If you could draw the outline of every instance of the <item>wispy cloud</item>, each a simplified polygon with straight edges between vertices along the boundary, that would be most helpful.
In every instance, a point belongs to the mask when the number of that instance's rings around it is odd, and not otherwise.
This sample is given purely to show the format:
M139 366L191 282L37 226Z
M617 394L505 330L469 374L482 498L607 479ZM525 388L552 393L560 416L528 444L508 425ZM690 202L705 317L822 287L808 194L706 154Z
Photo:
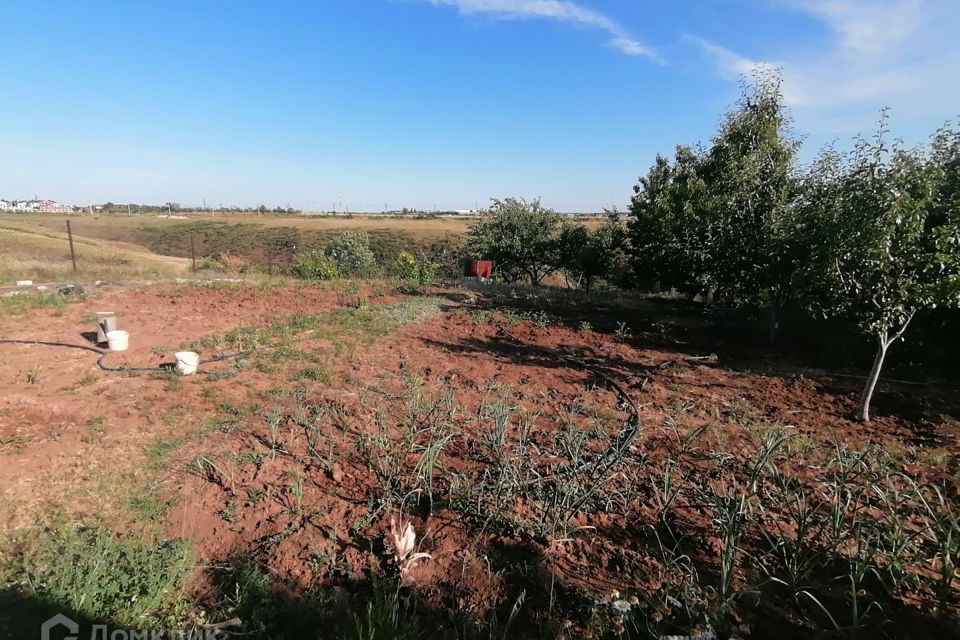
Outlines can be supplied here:
M721 46L700 38L686 35L685 39L698 45L711 60L718 72L730 79L734 79L744 76L749 76L758 71L778 66L774 63L750 59Z
M882 54L901 45L916 33L931 14L927 0L788 0L787 5L815 16L824 21L839 37L841 49L857 54Z
M776 52L770 53L770 60L755 60L713 42L691 37L720 76L729 78L749 73L758 67L775 66L783 69L785 99L809 130L823 133L863 130L874 122L879 108L886 106L893 107L895 117L951 117L953 113L944 113L944 106L960 104L960 85L951 81L960 62L960 47L955 30L960 18L960 3L931 0L780 0L781 8L817 19L832 36L833 42L825 48L819 43L816 49L803 49L794 42L781 60Z
M645 57L658 61L662 60L656 52L636 39L621 25L607 16L569 0L426 0L432 4L455 7L464 15L484 14L503 19L541 19L552 20L600 30L607 33L609 46L627 55Z

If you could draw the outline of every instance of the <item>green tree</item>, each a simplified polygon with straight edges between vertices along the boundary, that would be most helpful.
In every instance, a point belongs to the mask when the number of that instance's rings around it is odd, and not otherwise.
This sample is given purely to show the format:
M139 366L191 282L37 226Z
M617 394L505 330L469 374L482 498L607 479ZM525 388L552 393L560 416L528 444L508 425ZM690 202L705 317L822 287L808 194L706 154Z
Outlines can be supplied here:
M467 252L477 258L492 260L496 271L504 280L511 283L526 279L533 285L539 285L545 277L555 272L561 263L559 238L566 223L562 216L554 211L541 206L539 199L528 202L522 199L508 198L503 200L495 199L485 216L470 226L467 235Z
M628 246L627 255L635 285L642 281L654 281L661 290L676 290L691 296L704 293L711 288L710 249L711 218L712 214L708 189L702 174L703 152L692 147L678 145L672 165L669 159L658 155L654 165L635 187L630 209L632 217L627 226Z
M794 165L799 143L791 137L782 95L780 74L774 72L758 75L752 83L746 83L736 108L726 115L708 150L678 145L673 162L660 155L646 176L639 180L631 205L630 242L632 267L638 278L654 278L662 288L674 288L689 295L712 294L722 301L735 306L769 304L771 308L771 340L784 302L789 298L797 259L792 204L795 190Z
M792 137L783 101L780 72L762 72L749 84L745 84L737 108L727 114L702 165L702 176L710 192L708 205L711 210L710 278L718 298L735 306L768 304L771 310L771 342L778 324L781 307L790 297L798 255L796 248L793 203L796 190L795 163L799 142Z
M583 286L584 290L589 293L596 278L609 277L616 262L621 256L625 240L625 231L618 211L608 212L607 220L599 227L592 230L582 225L567 225L561 231L558 241L560 248L560 263L565 272Z
M870 403L889 347L903 336L916 313L943 305L955 306L960 298L960 191L960 136L955 129L945 128L937 133L929 150L907 149L886 143L886 117L885 113L878 134L871 140L859 139L853 152L844 157L828 148L814 165L805 181L801 206L809 223L808 243L809 261L803 271L809 307L827 317L851 317L863 332L876 339L876 355L858 404L857 419L867 421L870 417Z

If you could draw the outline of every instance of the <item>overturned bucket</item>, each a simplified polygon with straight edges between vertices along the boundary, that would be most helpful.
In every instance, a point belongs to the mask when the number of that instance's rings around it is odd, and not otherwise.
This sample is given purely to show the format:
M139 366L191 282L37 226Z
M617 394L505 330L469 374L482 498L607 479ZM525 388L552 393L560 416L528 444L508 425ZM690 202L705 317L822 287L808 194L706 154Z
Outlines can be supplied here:
M97 327L97 343L100 344L107 342L106 333L117 330L117 317L114 312L104 311L96 313Z
M192 352L177 352L175 354L177 371L182 375L191 375L196 372L199 364L199 354Z

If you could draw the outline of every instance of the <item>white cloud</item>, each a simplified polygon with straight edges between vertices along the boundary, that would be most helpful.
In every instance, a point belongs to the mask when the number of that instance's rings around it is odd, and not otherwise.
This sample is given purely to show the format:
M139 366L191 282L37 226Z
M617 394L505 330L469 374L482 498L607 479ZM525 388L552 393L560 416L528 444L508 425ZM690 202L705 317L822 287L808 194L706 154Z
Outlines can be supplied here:
M732 79L737 79L743 76L750 76L756 72L779 66L774 63L754 60L735 53L730 50L700 38L689 36L686 39L697 44L712 61L719 72L726 77Z
M892 47L898 47L910 38L923 24L928 14L927 0L789 0L789 6L813 15L824 21L839 37L842 49L857 54L883 54Z
M806 130L817 133L840 133L869 130L882 107L892 107L894 118L945 119L952 117L960 101L960 83L955 82L957 68L960 63L960 39L955 27L960 23L960 3L949 0L781 0L780 6L793 12L799 12L820 22L833 39L825 48L821 40L815 47L793 40L788 51L769 53L777 62L754 60L715 43L692 37L720 76L730 78L751 73L756 67L775 66L783 70L785 99L797 115L798 123Z
M631 36L619 23L604 15L568 0L428 0L431 4L456 7L463 15L486 14L494 17L508 19L543 19L559 21L596 29L606 32L609 38L608 45L627 55L642 56L659 61L660 59L656 52Z

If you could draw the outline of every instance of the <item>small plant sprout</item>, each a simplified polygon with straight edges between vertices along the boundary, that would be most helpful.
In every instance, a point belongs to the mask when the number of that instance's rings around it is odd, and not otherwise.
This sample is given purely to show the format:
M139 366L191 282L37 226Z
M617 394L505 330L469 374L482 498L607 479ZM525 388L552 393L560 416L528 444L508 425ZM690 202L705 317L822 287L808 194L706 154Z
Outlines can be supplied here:
M411 522L404 519L402 515L392 514L390 521L390 529L389 536L394 548L394 559L399 569L401 580L401 586L414 586L416 582L411 573L413 566L419 561L432 558L430 554L422 552L415 552L416 544L416 533Z
M630 337L631 336L629 327L627 326L626 322L618 322L616 328L614 332L615 337L622 340Z
M33 367L27 374L26 379L27 383L31 385L36 385L41 381L43 374L43 369L39 365Z

